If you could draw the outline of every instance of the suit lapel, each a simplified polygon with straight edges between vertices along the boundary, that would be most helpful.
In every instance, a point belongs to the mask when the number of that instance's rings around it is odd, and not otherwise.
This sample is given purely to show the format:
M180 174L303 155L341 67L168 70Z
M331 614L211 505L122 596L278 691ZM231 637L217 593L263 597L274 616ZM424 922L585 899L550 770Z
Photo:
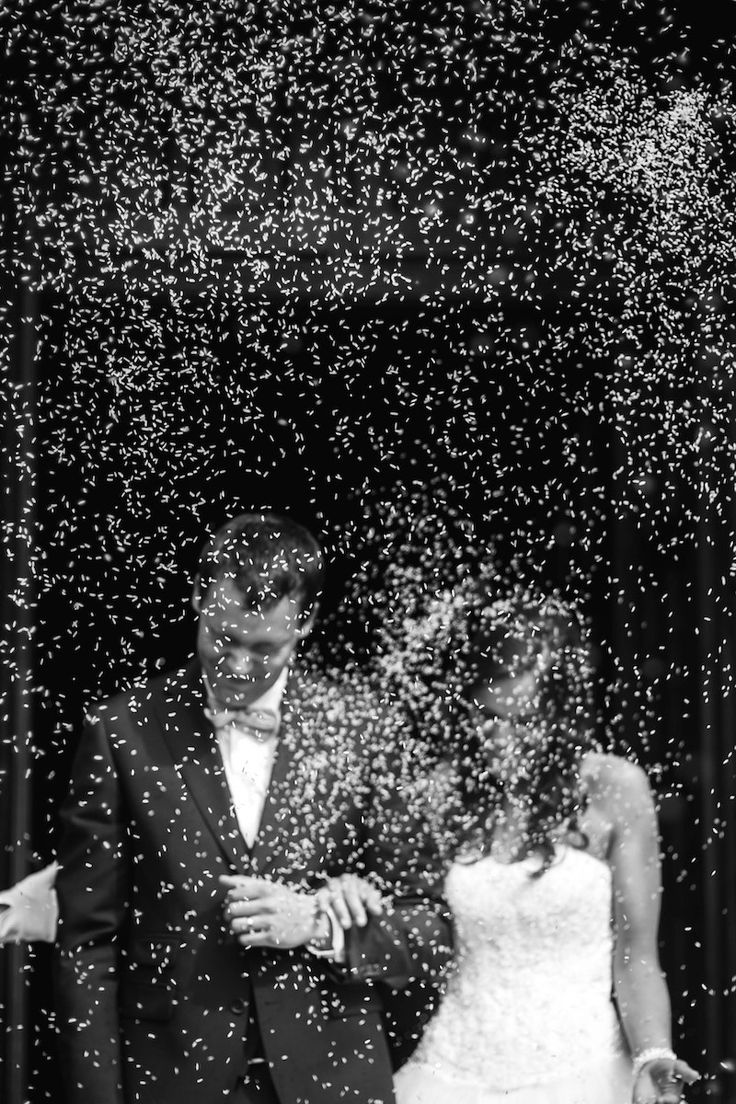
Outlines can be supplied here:
M156 706L164 737L176 769L190 793L209 832L231 868L242 874L251 867L247 846L240 832L232 806L217 739L204 714L204 691L199 663L195 661L182 672L177 672L165 684L163 698Z
M251 858L255 874L263 875L272 870L278 863L279 856L283 853L285 841L284 837L294 826L289 820L290 809L287 795L290 790L291 759L290 750L283 737L285 720L282 713L282 734L273 766L271 777L258 831L251 853Z
M307 687L298 674L292 673L282 701L279 745L258 833L251 854L254 872L262 876L286 876L295 871L320 869L325 847L324 832L316 830L317 823L323 819L308 791L308 785L316 771L314 753L319 743L318 718L309 705Z

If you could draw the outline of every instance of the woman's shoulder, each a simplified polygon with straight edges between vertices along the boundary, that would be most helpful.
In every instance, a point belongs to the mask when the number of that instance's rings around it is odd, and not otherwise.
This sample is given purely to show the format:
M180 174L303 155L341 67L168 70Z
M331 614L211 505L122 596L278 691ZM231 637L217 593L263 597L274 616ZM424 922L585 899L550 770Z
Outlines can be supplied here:
M642 807L651 803L651 789L646 772L641 766L623 756L595 751L590 751L584 757L581 764L581 777L591 801L600 807L619 814L630 815L632 807Z

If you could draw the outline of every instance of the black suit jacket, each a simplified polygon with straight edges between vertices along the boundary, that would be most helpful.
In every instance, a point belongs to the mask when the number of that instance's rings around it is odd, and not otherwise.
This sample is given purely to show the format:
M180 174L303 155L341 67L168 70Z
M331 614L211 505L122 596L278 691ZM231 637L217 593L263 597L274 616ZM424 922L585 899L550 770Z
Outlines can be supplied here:
M283 705L281 738L258 838L249 850L235 820L216 739L206 719L200 667L196 664L100 704L85 726L62 815L63 829L57 885L61 920L55 971L60 1054L69 1104L200 1104L211 1104L227 1093L243 1070L249 1006L253 1005L281 1104L324 1104L351 1099L362 1104L392 1102L391 1065L382 1019L383 994L414 982L431 989L451 953L448 917L438 891L440 873L421 825L401 799L401 779L380 716L365 698L350 701L329 686L291 675ZM216 879L220 873L254 873L306 888L347 869L374 877L393 896L393 908L348 938L346 965L336 966L302 948L287 950L243 949L229 932L222 916L225 892Z

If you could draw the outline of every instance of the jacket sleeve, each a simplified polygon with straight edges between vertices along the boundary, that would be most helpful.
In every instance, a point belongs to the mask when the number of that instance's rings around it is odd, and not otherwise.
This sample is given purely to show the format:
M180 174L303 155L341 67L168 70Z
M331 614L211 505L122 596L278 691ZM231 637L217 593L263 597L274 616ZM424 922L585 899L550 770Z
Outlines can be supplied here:
M68 1104L87 1104L103 1100L108 1104L123 1104L121 1056L117 1001L119 946L128 911L129 877L125 827L119 783L103 719L97 718L86 724L73 765L70 789L61 811L62 828L57 883L60 923L55 956L54 975L60 1062Z
M384 739L382 752L373 758L371 787L363 818L363 837L360 859L354 872L366 877L382 891L388 902L385 914L371 918L364 928L350 928L346 940L347 972L354 978L378 980L393 989L401 990L411 982L438 983L452 955L452 931L450 914L442 895L443 864L427 820L425 805L417 790L414 766L418 759L398 743Z
M453 944L451 915L442 895L444 871L441 853L427 819L425 795L398 758L393 762L384 756L375 761L374 784L364 818L364 837L361 861L354 872L366 877L383 892L389 903L383 915L370 918L365 927L348 929L346 943L346 961L342 975L343 980L361 979L380 986L384 1024L394 1070L400 1067L412 1054L441 995L443 977L452 960Z

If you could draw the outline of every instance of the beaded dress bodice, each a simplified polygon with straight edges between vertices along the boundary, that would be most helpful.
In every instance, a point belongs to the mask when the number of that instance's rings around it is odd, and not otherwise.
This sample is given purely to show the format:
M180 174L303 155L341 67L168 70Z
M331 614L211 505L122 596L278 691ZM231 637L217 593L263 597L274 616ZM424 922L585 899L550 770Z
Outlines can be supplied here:
M537 857L506 865L488 857L469 863L456 862L448 873L445 890L456 923L456 963L439 1010L427 1027L414 1060L443 1064L457 1084L476 1082L499 1089L544 1083L553 1070L559 1076L570 1074L596 1056L598 1060L620 1053L620 1034L612 997L611 873L607 863L571 846L560 846L552 865L539 877L530 876L542 863Z

